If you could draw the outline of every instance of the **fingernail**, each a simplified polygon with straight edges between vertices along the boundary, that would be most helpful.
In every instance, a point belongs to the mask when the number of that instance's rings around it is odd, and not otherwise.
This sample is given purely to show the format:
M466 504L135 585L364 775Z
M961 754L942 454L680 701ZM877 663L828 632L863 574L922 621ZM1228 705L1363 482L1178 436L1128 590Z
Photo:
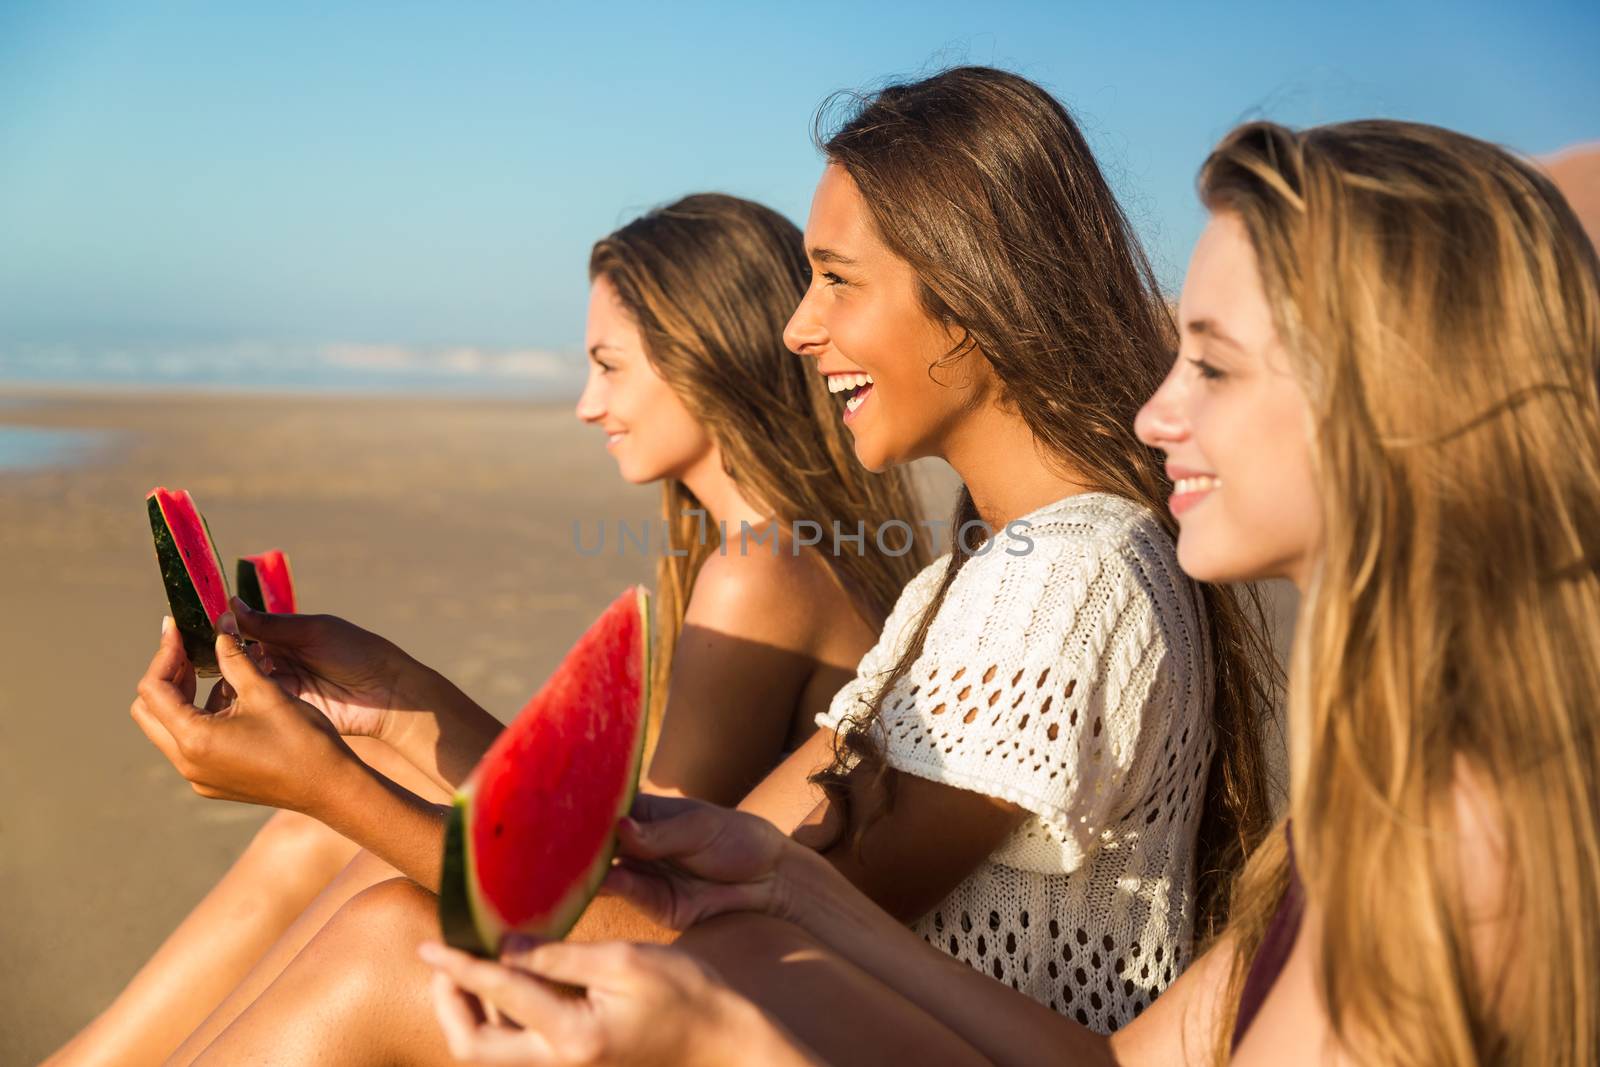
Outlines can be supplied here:
M435 942L427 941L419 944L417 950L419 957L430 964L441 962L447 957L442 946Z
M252 610L247 603L237 596L232 596L229 602L233 611L240 613L248 613Z
M646 832L643 824L630 817L624 816L621 821L621 828L632 836L638 837L642 837Z
M170 615L164 615L162 620L161 629L162 636L165 636L175 623Z
M218 631L236 638L240 635L235 614L230 610L219 617L217 624Z

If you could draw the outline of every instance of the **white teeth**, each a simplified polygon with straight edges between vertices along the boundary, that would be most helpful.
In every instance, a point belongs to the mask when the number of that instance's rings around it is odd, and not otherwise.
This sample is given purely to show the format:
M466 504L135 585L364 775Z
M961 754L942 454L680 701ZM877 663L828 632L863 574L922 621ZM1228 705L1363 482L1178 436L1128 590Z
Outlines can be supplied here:
M850 397L846 401L845 406L847 412L853 412L859 408L864 401L865 397L864 394Z
M830 393L838 393L848 391L873 383L872 376L862 373L854 374L835 374L827 376L827 382Z
M1220 487L1222 483L1217 477L1206 475L1199 475L1175 480L1174 489L1176 494L1180 494L1209 491Z

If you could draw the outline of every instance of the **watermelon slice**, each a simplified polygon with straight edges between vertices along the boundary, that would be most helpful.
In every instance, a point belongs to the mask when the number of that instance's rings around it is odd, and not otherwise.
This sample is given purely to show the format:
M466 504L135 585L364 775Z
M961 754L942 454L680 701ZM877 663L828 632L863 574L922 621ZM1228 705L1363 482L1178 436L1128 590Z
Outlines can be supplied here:
M295 591L288 558L281 550L273 549L264 553L240 558L237 562L237 584L239 597L254 610L262 612L292 614L296 611Z
M497 955L503 936L513 932L554 939L568 933L597 891L614 855L616 824L631 806L638 782L649 699L651 634L649 593L635 586L618 598L581 637L555 673L490 748L455 798L446 836L440 895L441 927L448 944L487 958Z
M216 621L228 608L229 592L222 566L206 522L188 492L159 487L147 493L147 506L154 542L173 619L179 630L189 659L199 673L211 675L218 673L214 644Z

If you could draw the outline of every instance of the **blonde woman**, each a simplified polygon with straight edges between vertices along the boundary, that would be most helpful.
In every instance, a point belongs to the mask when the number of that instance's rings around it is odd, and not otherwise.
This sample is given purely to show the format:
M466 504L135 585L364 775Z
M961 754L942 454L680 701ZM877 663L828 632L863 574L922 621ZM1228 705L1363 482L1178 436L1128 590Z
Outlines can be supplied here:
M1183 341L1176 364L1138 418L1140 437L1166 454L1184 570L1211 582L1287 576L1303 593L1290 685L1291 815L1255 854L1238 883L1230 926L1145 1014L1107 1041L940 957L843 884L829 866L755 821L683 802L647 801L622 829L628 858L610 885L687 932L676 950L569 944L515 948L504 967L430 947L439 1017L458 1057L508 1063L650 1062L653 1054L699 1063L887 1062L899 1039L882 1022L915 1004L922 1025L948 1034L947 1062L1294 1065L1594 1065L1600 1058L1600 736L1594 708L1600 685L1600 263L1566 203L1538 170L1490 145L1438 128L1376 120L1304 130L1254 123L1229 134L1202 169L1199 189L1213 216L1194 253L1180 308ZM817 971L854 983L851 1001L817 1007L788 987ZM463 989L482 995L531 1029L516 1031L469 1016ZM556 999L533 975L588 987L585 999Z
M657 691L665 700L652 711L650 789L732 804L816 729L814 719L852 672L904 585L928 561L924 543L907 541L889 522L913 527L918 515L903 473L871 474L854 463L840 416L843 401L801 368L783 346L782 330L807 281L799 229L765 206L729 196L700 193L647 213L594 245L585 345L591 371L576 413L600 435L625 481L663 486L660 527L670 531L670 552L657 552ZM219 1029L267 983L346 899L396 870L311 817L286 809L270 820L240 860L102 1016L56 1056L54 1064L161 1062L186 1037ZM334 618L256 616L239 606L239 626L274 647L280 679L326 712L364 764L418 798L443 801L501 727L443 678L381 638ZM790 531L803 518L831 534L817 549L796 544ZM284 781L284 808L306 808ZM833 545L833 525L861 538ZM607 534L580 530L580 549Z

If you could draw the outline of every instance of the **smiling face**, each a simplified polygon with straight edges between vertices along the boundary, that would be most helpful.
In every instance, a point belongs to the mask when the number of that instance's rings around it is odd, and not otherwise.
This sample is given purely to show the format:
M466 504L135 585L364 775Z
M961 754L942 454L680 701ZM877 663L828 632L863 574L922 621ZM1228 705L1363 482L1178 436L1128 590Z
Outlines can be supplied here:
M923 456L941 455L953 429L991 394L995 384L993 371L978 352L970 352L948 366L929 369L952 351L960 335L929 315L919 299L918 279L910 264L890 251L874 231L866 203L847 171L829 164L816 190L804 238L813 272L812 283L785 330L785 343L798 355L814 358L832 391L850 394L844 419L854 437L857 459L874 472Z
M602 429L607 434L606 446L618 463L620 473L629 482L640 484L668 477L680 478L715 454L715 445L700 422L688 410L672 387L660 376L646 354L640 330L604 274L592 282L584 343L590 360L589 375L575 411L580 419Z
M1178 311L1183 335L1177 360L1162 385L1140 411L1135 426L1141 441L1163 450L1176 488L1170 504L1180 526L1178 553L1181 566L1194 579L1217 582L1287 576L1303 587L1319 539L1321 513L1312 460L1310 407L1278 337L1247 231L1237 216L1225 213L1213 216L1193 252Z

